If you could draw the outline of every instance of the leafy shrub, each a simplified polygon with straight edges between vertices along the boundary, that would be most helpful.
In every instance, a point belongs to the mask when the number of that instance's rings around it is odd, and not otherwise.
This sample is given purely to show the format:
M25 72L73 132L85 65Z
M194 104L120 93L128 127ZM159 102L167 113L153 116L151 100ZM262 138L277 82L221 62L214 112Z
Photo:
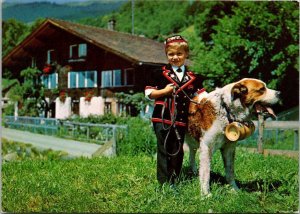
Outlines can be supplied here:
M128 125L128 133L126 137L118 143L118 154L127 155L137 155L142 153L144 154L151 155L155 154L156 150L156 142L154 133L150 122L142 119L138 117L131 117L126 121L126 125Z
M70 118L68 119L74 122L88 123L109 124L116 124L121 123L127 119L123 117L118 117L112 114L105 114L103 115L90 115L87 117L76 117Z
M6 116L10 115L14 115L14 108L15 108L14 104L9 104L4 108L3 109L2 114L2 118L4 118ZM3 120L1 121L3 122ZM3 125L3 123L1 124Z

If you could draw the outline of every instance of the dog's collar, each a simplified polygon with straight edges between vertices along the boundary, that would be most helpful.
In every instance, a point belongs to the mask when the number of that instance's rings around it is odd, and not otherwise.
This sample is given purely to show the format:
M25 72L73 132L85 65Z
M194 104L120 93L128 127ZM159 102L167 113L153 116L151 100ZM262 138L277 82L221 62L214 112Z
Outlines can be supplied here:
M221 105L225 110L227 115L226 115L229 122L229 123L233 123L231 122L236 121L235 116L231 114L229 106L224 102L224 99L222 94L221 99Z

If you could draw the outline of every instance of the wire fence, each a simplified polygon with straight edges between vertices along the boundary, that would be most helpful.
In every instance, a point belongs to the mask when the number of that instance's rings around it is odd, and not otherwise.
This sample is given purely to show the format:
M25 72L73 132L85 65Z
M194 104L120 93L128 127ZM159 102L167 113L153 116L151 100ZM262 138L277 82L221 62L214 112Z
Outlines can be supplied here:
M73 122L50 118L32 117L25 117L5 116L4 121L4 126L7 127L31 132L36 133L48 135L53 135L65 138L75 139L98 144L103 144L110 141L113 142L113 146L115 147L117 141L125 137L128 133L128 129L126 125L99 124Z
M244 140L239 142L240 145L247 147L254 147L256 152L266 155L272 154L277 155L284 155L297 158L299 155L298 149L299 151L299 121L265 121L262 115L259 115L259 120L254 122L256 129L253 135L248 138Z

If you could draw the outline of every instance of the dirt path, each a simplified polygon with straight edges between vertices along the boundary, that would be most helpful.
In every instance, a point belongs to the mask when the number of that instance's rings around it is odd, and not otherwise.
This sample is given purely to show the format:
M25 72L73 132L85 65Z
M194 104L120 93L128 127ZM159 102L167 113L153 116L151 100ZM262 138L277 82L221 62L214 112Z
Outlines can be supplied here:
M89 143L80 142L80 141L71 140L50 136L32 133L29 132L6 128L2 127L1 130L1 137L5 138L5 139L23 143L30 144L36 147L43 149L49 149L67 152L69 155L74 156L92 157L93 154L99 149L100 149L101 145Z

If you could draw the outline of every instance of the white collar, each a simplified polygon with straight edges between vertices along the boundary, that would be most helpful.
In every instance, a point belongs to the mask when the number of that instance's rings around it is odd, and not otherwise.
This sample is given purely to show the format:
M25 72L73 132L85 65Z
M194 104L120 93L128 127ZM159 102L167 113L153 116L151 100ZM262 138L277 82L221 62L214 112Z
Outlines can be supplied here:
M185 71L185 66L183 65L179 67L177 66L172 66L173 71L176 73L178 73L177 70L179 68L181 68L183 74Z
M184 65L180 66L180 67L182 71L183 72L179 72L176 70L180 68L177 66L172 66L172 68L174 72L180 81L182 81L183 77L185 73L185 66Z

